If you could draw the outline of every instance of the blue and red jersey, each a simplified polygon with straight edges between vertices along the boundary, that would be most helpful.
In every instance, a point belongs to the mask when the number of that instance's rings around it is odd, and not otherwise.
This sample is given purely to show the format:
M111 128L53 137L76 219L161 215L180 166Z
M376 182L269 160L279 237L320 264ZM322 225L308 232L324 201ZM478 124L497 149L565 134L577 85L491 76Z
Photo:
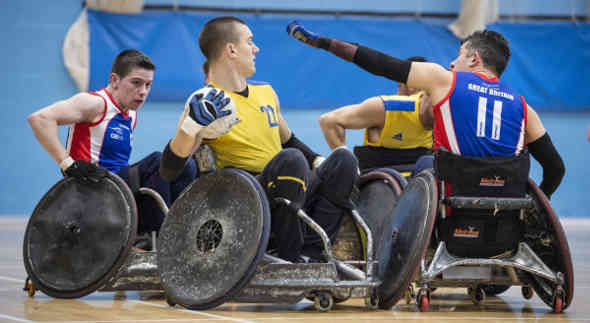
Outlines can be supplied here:
M97 92L89 92L92 94L101 97L105 103L103 115L101 119L94 123L83 123L71 125L68 133L67 144L67 150L70 156L75 160L84 160L90 162L116 173L120 168L128 166L132 148L133 132L136 125L137 111L123 112L105 88Z
M458 155L477 157L502 156L516 156L524 149L524 138L527 113L527 105L523 97L519 95L503 84L499 82L498 78L488 78L480 74L465 72L454 72L453 84L446 97L432 108L435 120L433 132L435 151L441 146Z

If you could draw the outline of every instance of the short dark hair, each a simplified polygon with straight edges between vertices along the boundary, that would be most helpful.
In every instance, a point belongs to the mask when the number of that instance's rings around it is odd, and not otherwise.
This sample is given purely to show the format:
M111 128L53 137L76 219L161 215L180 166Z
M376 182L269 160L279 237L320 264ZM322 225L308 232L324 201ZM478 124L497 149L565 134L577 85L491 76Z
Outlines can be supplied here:
M467 43L466 48L469 52L477 51L481 57L485 67L492 70L499 77L505 69L508 63L510 56L510 50L508 42L500 33L490 30L485 30L481 31L477 31L472 34L463 40L461 44Z
M236 23L246 25L246 23L237 17L229 16L221 16L213 19L207 22L201 31L199 37L199 46L203 54L208 60L212 60L219 56L223 48L228 42L237 42L237 36L234 30Z
M428 61L425 57L419 56L412 56L407 59L408 61L417 62L428 62Z
M147 55L142 52L138 50L132 49L122 50L115 59L112 66L111 72L116 74L123 78L129 74L133 68L141 68L152 71L155 70L155 66Z

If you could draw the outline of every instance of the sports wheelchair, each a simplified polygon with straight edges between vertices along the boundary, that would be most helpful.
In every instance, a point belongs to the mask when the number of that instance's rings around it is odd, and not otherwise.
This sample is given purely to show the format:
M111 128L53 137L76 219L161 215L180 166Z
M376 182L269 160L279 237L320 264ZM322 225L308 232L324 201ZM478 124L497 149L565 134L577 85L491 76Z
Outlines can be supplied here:
M320 263L291 263L266 253L270 232L270 209L264 191L256 179L248 173L237 169L213 170L198 178L185 190L168 211L160 197L160 204L167 214L153 251L142 252L132 248L137 225L137 213L133 195L125 183L112 172L98 184L87 184L72 178L61 179L39 202L27 225L23 248L24 264L31 281L26 287L31 297L37 289L56 298L78 298L96 291L163 290L168 303L198 310L213 308L225 302L295 303L305 298L312 300L317 311L329 311L334 304L352 298L364 298L369 308L390 308L402 297L412 277L405 266L401 274L396 262L401 254L391 254L391 245L400 241L410 245L413 225L408 226L407 238L392 239L391 228L401 225L391 216L405 183L401 175L393 170L374 171L361 176L359 206L345 218L336 241L330 241L324 230L300 209L296 214L321 237L327 261ZM287 199L281 203L290 204Z
M475 158L458 156L441 149L435 157L435 171L424 171L410 181L399 201L394 217L419 217L426 228L422 235L415 238L422 240L420 260L414 284L418 292L410 285L407 293L408 301L414 296L420 311L428 311L431 291L439 287L466 287L474 304L479 304L485 300L486 295L496 295L505 291L511 286L522 286L522 295L529 300L534 292L556 313L562 312L572 301L574 292L572 260L564 231L546 196L528 176L530 164L528 152L516 157L502 158ZM432 210L416 213L399 207L416 200L414 193L422 190L423 202L433 206Z

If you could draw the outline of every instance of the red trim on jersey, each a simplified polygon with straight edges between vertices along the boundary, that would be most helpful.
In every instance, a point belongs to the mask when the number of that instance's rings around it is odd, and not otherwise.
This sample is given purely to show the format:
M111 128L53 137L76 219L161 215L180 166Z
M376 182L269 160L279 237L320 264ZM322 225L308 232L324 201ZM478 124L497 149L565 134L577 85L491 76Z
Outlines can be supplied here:
M436 152L440 146L446 147L450 152L450 145L448 139L444 130L444 122L442 119L442 114L439 108L447 101L448 101L454 90L456 83L456 72L453 71L453 78L451 86L449 90L443 99L433 106L433 112L435 120L434 122L433 137L433 148Z
M70 148L69 155L75 160L83 160L91 162L91 157L90 148L91 144L89 124L75 124L73 128L73 133L72 144Z
M487 81L492 82L499 82L499 81L498 77L494 77L496 76L490 78L483 74L475 72L472 72L481 78Z
M104 91L107 95L116 108L121 112L122 116L126 119L129 117L128 113L123 111L123 110L113 98L110 92L105 88Z
M528 106L523 96L521 96L521 100L523 104L523 119L525 126L525 130L526 128L527 122L527 113L528 111L527 106ZM526 129L525 131L526 134Z
M104 120L105 117L107 112L107 103L105 98L96 92L89 92L89 94L100 97L103 100L104 104L104 108L102 116L97 122L93 123L90 124L91 127L97 125Z

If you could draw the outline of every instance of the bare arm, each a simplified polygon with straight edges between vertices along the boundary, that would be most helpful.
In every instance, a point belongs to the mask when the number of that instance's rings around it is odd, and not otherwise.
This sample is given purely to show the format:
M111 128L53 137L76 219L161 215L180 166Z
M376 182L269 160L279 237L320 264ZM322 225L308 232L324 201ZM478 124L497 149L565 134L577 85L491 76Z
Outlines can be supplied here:
M552 142L539 117L535 111L531 107L527 105L527 121L525 133L527 147L530 153L539 163L542 167L543 171L543 178L539 188L545 193L548 198L553 194L560 184L565 174L565 165L558 151Z
M525 137L526 144L533 142L538 139L546 133L546 130L543 125L538 115L534 109L527 104L527 121L525 129L525 133L526 139Z
M410 87L422 89L429 93L430 99L433 103L438 103L444 98L452 86L453 78L453 72L450 71L437 64L428 62L412 62L406 84Z
M282 116L280 108L280 103L278 97L275 92L275 97L277 109L277 115L279 126L279 132L281 144L284 144L291 138L292 132L288 126L287 122L286 122Z
M58 164L68 157L66 150L62 143L60 142L58 132L58 126L71 124L84 123L93 123L98 121L102 117L105 107L105 101L100 97L86 93L79 93L66 100L60 101L39 110L28 116L28 121L37 140Z
M433 130L434 118L432 107L433 105L429 94L428 93L424 93L421 98L419 105L419 119L424 129Z
M383 129L385 121L384 105L382 99L378 97L373 97L366 100L361 103L342 107L324 114L320 117L319 122L327 142L331 149L346 145L345 129L352 129L376 128Z

